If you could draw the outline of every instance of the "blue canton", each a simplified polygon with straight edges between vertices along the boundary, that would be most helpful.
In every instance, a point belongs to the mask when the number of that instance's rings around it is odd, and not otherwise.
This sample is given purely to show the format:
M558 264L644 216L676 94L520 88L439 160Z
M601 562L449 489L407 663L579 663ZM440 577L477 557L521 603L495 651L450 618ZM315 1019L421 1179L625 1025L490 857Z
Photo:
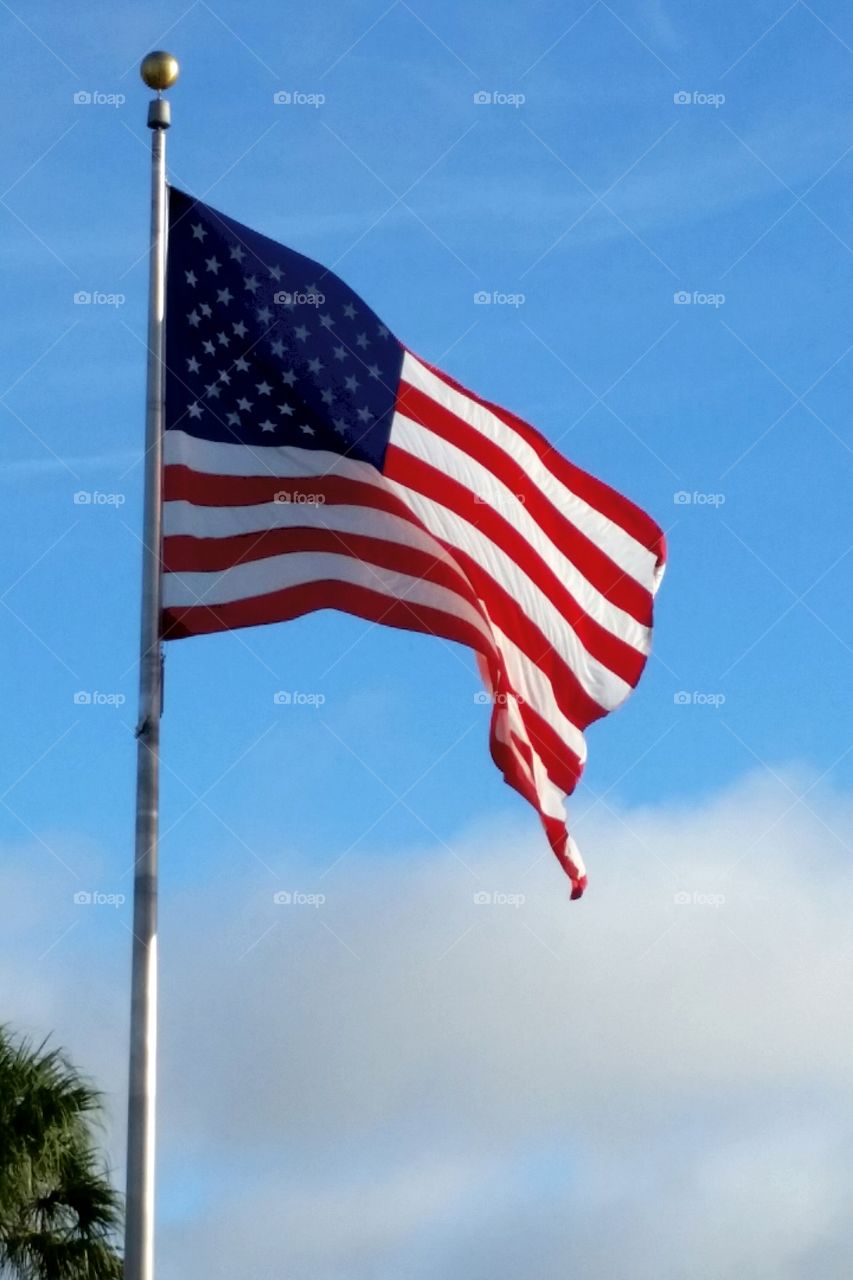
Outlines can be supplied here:
M174 188L170 188L167 312L166 426L209 440L253 446L281 446L332 451L382 468L399 384L404 349L369 307L338 277L314 261L255 232Z

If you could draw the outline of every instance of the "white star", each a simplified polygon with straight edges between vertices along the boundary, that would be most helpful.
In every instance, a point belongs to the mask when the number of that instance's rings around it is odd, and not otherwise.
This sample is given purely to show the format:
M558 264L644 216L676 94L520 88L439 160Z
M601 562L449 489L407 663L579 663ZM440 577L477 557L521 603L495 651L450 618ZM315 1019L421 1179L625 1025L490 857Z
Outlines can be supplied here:
M192 226L193 238L203 241L207 233L203 225L199 223Z
M250 412L253 404L244 397L237 400L237 406L241 411Z
M270 345L274 355L280 358L284 352L284 345L280 339L278 339Z
M314 374L318 374L325 367L318 357L308 361L309 370Z
M226 421L229 426L240 426L240 420L238 414L232 412L227 415Z
M223 331L218 334L217 337L218 341L221 346L228 346L230 341L229 336Z
M240 372L247 372L249 368L249 365L244 356L240 356L235 362L235 368Z
M333 420L333 423L335 431L340 434L344 434L346 430L346 424L343 420L338 418Z
M294 334L299 341L303 342L308 338L309 330L304 325L294 328Z
M190 286L195 287L197 283L197 278L194 272L189 270L185 272L186 281Z
M206 318L210 318L212 314L209 304L203 303L198 307L200 311Z
M379 379L380 375L380 370L378 366L374 364L368 367L369 376L375 379Z
M218 275L220 264L214 255L209 259L205 260L205 264L208 271Z
M300 425L300 431L307 435L313 436L315 433L313 429L308 425Z
M247 331L245 324L241 321L233 324L233 328L235 335L241 338L244 337Z
M281 280L282 274L281 269L277 266L272 266L269 270L270 277L277 282Z
M389 330L385 326L380 324L377 331L379 337L383 339L387 339L390 335Z
M257 390L259 394L264 395L269 394L272 389L270 385L265 381L262 381L262 383L257 385Z
M365 333L360 333L356 339L356 345L362 349L366 349L369 344L369 340Z
M354 393L359 385L358 381L354 376L350 376L345 380L346 386L349 391Z
M202 410L197 402L188 406L187 412L192 419L196 419L200 418L202 414Z
M231 260L236 261L241 264L245 256L245 252L240 245L235 245L230 247L229 251Z
M363 407L357 411L357 415L360 421L364 423L368 422L373 416L367 407Z
M206 394L208 398L218 398L220 394L220 389L216 382L207 386L206 387Z
M198 327L200 321L200 317L197 311L193 310L187 317L189 324L193 327Z
M197 373L201 369L198 360L194 357L192 357L187 360L188 370L192 373Z
M286 403L285 403L278 406L279 411L286 416L292 416L294 411L292 406Z
M327 314L324 314L319 317L321 325L327 329L331 328L334 322L331 316Z
M259 322L263 324L269 324L272 318L272 314L269 308L265 307L258 310L256 314Z
M227 371L223 370L219 372L218 377L220 381L226 385L230 385L231 380L230 375Z
M356 313L356 310L352 303L348 303L343 307L343 312L346 317L351 319L355 317Z
M258 289L259 283L256 277L253 275L244 279L244 287L253 293Z
M326 405L331 405L334 399L334 393L329 389L324 389L321 393L321 398Z
M215 348L213 343L206 339L203 343L203 348L206 354L213 355L215 352Z
M260 424L262 431L269 432L275 432L275 424L268 419Z
M346 358L347 354L346 349L342 346L336 346L334 349L334 355L336 360L342 361Z
M217 291L218 301L226 306L232 300L233 296L227 286L225 289Z
M296 379L295 373L291 370L284 370L281 375L282 381L289 386L293 386Z

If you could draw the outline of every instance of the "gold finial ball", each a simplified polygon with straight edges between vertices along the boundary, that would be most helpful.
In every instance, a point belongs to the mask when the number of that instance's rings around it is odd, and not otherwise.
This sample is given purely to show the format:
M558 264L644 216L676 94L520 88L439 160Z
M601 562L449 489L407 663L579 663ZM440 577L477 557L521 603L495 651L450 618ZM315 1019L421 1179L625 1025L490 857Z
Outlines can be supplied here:
M179 72L179 64L176 58L168 52L160 51L153 51L145 56L141 63L140 72L142 79L148 87L159 92L168 89L174 85L178 78Z

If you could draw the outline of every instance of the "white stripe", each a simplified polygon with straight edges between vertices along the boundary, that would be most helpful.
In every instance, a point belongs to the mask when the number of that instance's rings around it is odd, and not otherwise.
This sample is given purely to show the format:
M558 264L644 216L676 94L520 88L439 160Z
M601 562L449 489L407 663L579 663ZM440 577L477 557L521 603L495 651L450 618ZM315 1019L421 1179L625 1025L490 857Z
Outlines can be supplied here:
M270 594L291 587L327 580L364 587L399 601L430 607L464 620L476 628L491 649L493 641L483 618L464 598L440 585L354 559L348 554L295 552L236 565L224 571L208 572L166 573L163 578L163 603L165 608L220 605Z
M462 450L398 412L394 414L391 438L393 444L459 482L503 516L525 540L533 553L537 555L565 585L581 608L601 626L645 655L650 648L650 631L624 611L607 600L580 572L577 567L545 533L531 516L523 502L491 471Z
M372 464L352 460L330 451L294 448L289 446L266 446L254 448L247 445L208 441L171 428L164 433L164 461L166 465L184 465L200 473L217 475L291 478L342 477L385 487L387 483L382 475Z
M394 482L405 502L424 524L453 547L466 553L489 575L504 586L523 613L540 631L574 673L585 692L601 707L612 711L631 693L631 686L607 666L590 655L565 617L529 576L494 543L468 521L407 487Z
M566 517L622 569L649 591L655 591L659 580L655 573L656 556L618 525L577 495L555 476L531 446L515 431L489 410L462 392L456 391L422 364L412 353L407 351L404 357L401 379L422 391L497 445L525 471L532 481Z

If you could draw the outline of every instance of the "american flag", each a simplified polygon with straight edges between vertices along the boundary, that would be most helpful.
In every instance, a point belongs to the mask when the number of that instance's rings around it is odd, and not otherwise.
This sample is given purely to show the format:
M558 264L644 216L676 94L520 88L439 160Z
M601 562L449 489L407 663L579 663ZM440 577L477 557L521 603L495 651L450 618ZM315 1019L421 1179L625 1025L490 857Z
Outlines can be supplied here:
M485 401L410 352L351 289L330 271L172 188L170 194L167 302L166 428L164 450L163 636L170 639L291 619L316 609L333 608L379 623L441 636L475 650L491 704L490 751L505 780L535 807L577 898L587 884L583 864L566 824L565 797L577 785L586 757L583 729L621 703L640 678L650 647L653 597L664 566L664 538L657 524L635 504L561 457L538 432L504 409Z

